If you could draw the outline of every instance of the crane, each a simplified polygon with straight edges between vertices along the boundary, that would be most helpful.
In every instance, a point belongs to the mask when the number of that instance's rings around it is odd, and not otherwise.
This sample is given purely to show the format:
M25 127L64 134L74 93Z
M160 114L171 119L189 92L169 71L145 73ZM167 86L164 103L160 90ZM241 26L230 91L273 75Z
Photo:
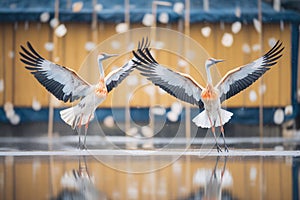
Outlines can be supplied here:
M224 144L224 149L228 152L228 146L226 145L223 125L231 119L232 113L221 108L221 103L242 91L248 87L258 79L275 64L282 55L283 48L282 42L278 41L276 43L269 51L259 58L250 63L231 70L215 85L213 85L210 69L214 64L225 61L220 59L208 58L205 63L205 68L207 76L207 83L205 87L202 86L193 79L190 75L174 71L158 63L153 57L148 48L143 49L138 49L132 52L137 60L135 60L136 67L141 73L144 76L154 84L161 88L171 95L181 100L198 106L201 111L204 107L204 110L191 120L199 127L206 128L211 128L211 130L215 140L217 149L218 152L223 151L218 143L215 132L215 127L220 127L221 132Z
M69 68L57 64L43 58L33 47L28 41L27 44L27 48L21 45L22 52L19 52L21 56L20 60L26 65L25 68L31 71L34 77L51 93L58 99L64 102L74 102L75 100L79 100L78 104L60 111L60 115L63 121L69 125L74 129L78 128L79 142L79 148L81 149L86 148L86 137L89 123L94 117L94 113L96 109L106 98L109 92L110 92L122 82L133 70L135 66L133 60L134 58L130 60L124 65L118 69L111 71L106 77L105 75L102 62L104 60L118 55L114 54L100 53L97 58L100 75L98 83L94 84L89 83L79 76L76 72ZM138 48L142 49L149 46L148 40L139 44ZM84 127L84 143L81 142L81 131L83 125Z

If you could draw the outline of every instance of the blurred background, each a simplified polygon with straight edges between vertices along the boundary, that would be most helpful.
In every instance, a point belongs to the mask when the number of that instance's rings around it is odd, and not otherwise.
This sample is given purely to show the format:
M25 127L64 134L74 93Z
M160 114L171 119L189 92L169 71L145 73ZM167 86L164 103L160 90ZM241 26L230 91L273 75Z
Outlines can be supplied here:
M1 0L0 5L0 159L0 199L47 199L61 195L74 195L73 191L78 191L79 199L94 199L88 195L93 194L96 199L241 199L299 199L298 153L300 141L300 119L299 42L300 0L225 0L173 0L164 1L96 0ZM234 114L230 122L225 125L225 133L229 147L234 150L289 152L287 156L274 156L270 155L221 158L215 155L204 159L187 155L173 159L168 166L159 171L140 174L128 173L130 167L146 167L162 162L163 157L151 157L150 161L143 157L143 162L136 158L116 157L113 153L109 154L110 164L106 165L106 158L97 159L72 156L67 158L61 155L56 157L31 155L17 157L15 152L58 151L76 150L77 134L59 118L59 110L72 105L59 102L42 87L26 69L19 59L20 45L25 45L28 40L43 57L78 72L91 83L95 81L92 75L97 75L97 67L91 69L87 66L98 64L89 58L95 50L110 53L122 53L119 57L104 63L106 74L117 67L121 66L132 57L131 51L137 47L137 41L146 36L148 30L156 60L174 70L191 74L200 84L205 85L204 63L196 63L199 57L203 62L208 56L227 60L217 65L214 75L214 82L218 81L227 71L252 61L267 52L280 39L285 47L282 57L277 64L260 79L244 91L227 101L223 106ZM190 121L199 112L198 108L182 103L148 83L137 72L133 72L96 110L96 119L92 123L88 131L88 148L93 149L118 149L151 150L165 148L195 150L203 148L204 143L208 143L212 147L214 143L206 129L199 129ZM177 31L175 36L167 31L161 31L161 28ZM84 193L86 187L86 182L92 187L91 191ZM67 192L60 193L60 188L68 187ZM167 46L178 53L163 50ZM185 38L177 37L177 32L184 34ZM87 173L89 165L93 176ZM75 169L80 173L68 173ZM146 27L139 32L133 30ZM208 196L210 192L216 196Z

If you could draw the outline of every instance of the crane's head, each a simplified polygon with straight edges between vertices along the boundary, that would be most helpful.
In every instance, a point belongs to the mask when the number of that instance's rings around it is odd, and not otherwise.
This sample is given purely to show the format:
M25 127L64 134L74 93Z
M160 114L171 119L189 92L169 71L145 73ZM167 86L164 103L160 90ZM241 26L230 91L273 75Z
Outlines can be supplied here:
M111 57L118 56L118 54L113 54L101 53L99 54L97 59L99 60L97 61L102 61Z
M97 58L98 62L99 69L100 73L100 77L104 78L105 74L104 73L103 64L102 66L102 61L111 57L117 56L119 54L114 54L100 53Z
M217 63L225 61L221 59L210 58L208 59L207 59L205 64L206 68L208 68Z

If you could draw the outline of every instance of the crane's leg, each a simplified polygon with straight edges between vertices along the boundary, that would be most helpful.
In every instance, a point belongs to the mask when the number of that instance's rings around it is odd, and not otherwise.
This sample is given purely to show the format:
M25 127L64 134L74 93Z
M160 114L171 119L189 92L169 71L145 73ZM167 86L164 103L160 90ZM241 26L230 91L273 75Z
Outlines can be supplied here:
M218 115L219 114L220 123L220 127L223 140L224 144L225 151L228 152L229 152L229 150L225 140L224 128L222 124L222 121L221 116L219 111Z
M217 138L215 132L215 127L212 122L212 121L209 116L210 115L207 115L211 125L211 129L216 143L217 149L218 152L222 152L221 148L218 143L217 140Z
M220 146L217 141L217 138L215 132L215 128L216 127L212 126L212 131L216 144L217 150L218 152L222 152L222 150Z
M82 115L84 114L81 114L79 122L77 128L78 126L78 130L79 142L78 147L79 145L79 149L83 149L82 146L81 139L81 135L82 123L81 125L82 119Z
M87 132L90 120L92 115L90 113L88 120L89 121L85 124L85 128L84 141L84 148L87 149L86 142L86 140Z
M226 152L229 152L229 149L226 143L225 138L224 129L222 125L221 126L221 131L224 143L224 147Z

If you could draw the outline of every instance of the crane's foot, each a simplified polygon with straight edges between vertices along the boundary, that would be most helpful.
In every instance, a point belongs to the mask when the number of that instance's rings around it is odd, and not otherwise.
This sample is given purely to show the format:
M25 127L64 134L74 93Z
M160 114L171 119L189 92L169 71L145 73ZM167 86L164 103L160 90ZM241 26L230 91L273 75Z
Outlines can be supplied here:
M229 149L227 145L225 144L224 146L225 152L229 152Z
M217 148L217 150L218 152L222 152L222 150L219 144L216 144Z
M82 143L78 143L77 149L78 148L80 150L87 150L87 148L86 144Z

